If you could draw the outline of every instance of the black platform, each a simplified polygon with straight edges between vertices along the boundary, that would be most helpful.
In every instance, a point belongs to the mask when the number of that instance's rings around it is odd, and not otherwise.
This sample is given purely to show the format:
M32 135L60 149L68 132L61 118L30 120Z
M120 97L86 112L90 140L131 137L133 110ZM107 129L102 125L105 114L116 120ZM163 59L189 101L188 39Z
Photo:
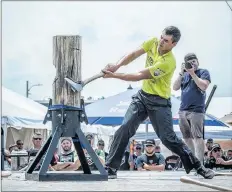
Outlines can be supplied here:
M45 175L39 175L39 173L40 172L36 171L31 174L26 173L25 175L25 179L27 180L42 181L107 181L108 179L108 175L104 175L93 173L89 174L85 174L78 171L76 174L74 171L72 172L52 171L48 171Z
M82 101L81 109L73 106L59 105L51 105L51 101L50 103L46 117L44 123L49 120L52 120L52 133L42 147L38 152L35 158L28 168L25 174L25 178L28 180L45 181L104 181L108 180L108 175L105 169L91 146L85 136L80 127L80 122L85 121L87 124L87 118L84 109L84 105ZM61 137L71 137L73 141L75 149L78 155L81 165L83 169L83 174L76 171L69 172L55 171L48 171L48 167L51 161L56 149L58 142ZM97 168L100 174L92 174L89 166L86 159L82 146L84 146ZM34 171L38 163L42 164L39 171Z

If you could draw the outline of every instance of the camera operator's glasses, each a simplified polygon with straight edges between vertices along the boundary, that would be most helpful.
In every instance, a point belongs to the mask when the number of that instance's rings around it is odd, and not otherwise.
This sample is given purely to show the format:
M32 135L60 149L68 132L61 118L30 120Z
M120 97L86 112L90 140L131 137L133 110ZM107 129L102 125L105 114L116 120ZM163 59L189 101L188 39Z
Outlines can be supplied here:
M212 151L216 152L214 153L219 152L222 150L220 148L217 148Z

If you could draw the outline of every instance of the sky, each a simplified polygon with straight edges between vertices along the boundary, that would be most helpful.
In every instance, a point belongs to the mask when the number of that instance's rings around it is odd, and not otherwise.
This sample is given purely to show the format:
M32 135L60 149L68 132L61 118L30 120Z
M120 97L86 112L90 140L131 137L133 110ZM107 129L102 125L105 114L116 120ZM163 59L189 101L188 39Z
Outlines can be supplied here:
M172 83L178 75L185 54L192 52L196 53L200 63L200 67L209 70L212 82L209 87L207 92L209 93L214 85L218 86L214 96L232 96L232 12L224 1L208 1L202 2L198 1L178 2L172 1L158 2L160 1L133 2L113 1L109 2L73 1L42 2L37 1L33 2L27 1L12 1L8 2L4 1L2 4L2 83L5 87L23 95L26 95L26 81L29 81L30 86L39 83L43 85L34 87L30 91L30 98L37 100L45 99L52 96L52 85L56 72L53 63L53 36L60 35L78 35L82 36L82 80L98 73L104 68L106 64L116 62L124 55L136 49L146 40L153 37L159 37L162 31L166 26L173 25L178 27L181 31L182 35L181 39L173 51L176 57L177 62L177 66ZM130 84L134 87L141 86L141 82L127 82L115 79L103 79L101 78L89 84L83 89L82 94L85 98L90 96L97 98L102 96L107 97L125 91ZM140 71L144 68L145 62L145 54L127 66L120 69L119 72L124 72L128 73ZM172 91L174 95L178 95L181 93Z

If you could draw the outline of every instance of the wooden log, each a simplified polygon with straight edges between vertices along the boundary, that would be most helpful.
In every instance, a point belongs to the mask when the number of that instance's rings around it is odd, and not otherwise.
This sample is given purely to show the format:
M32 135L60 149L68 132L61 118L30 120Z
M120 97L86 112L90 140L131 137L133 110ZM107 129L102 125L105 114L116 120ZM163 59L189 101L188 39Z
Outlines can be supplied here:
M81 93L79 92L73 92L70 87L65 81L64 79L65 77L69 77L76 81L81 81L81 36L75 35L77 36L54 36L53 39L53 63L56 69L56 76L53 83L53 104L61 104L73 106L80 107L80 103Z

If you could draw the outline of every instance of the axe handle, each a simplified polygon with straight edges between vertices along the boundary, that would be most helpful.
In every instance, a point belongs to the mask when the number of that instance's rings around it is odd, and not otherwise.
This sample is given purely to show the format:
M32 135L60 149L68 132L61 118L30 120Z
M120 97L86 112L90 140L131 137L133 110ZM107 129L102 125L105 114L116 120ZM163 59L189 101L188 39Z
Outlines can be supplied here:
M104 73L102 72L99 73L91 77L84 80L83 83L83 87L87 84L95 80L104 76Z
M186 176L184 176L180 178L180 181L184 183L192 184L200 186L202 186L213 189L221 191L232 191L232 189L227 188L210 184L205 182L197 181L199 180L192 179Z
M232 172L217 172L216 171L215 176L232 176Z

